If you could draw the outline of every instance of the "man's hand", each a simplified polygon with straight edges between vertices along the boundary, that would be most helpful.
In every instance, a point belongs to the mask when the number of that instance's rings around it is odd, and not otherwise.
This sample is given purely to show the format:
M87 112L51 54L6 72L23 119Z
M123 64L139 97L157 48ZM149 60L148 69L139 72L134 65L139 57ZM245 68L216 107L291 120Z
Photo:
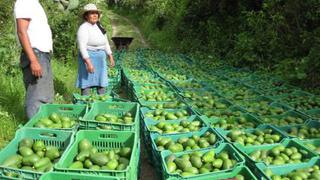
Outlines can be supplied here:
M42 75L42 70L41 65L37 62L39 61L33 61L35 62L31 62L30 66L32 73L35 77L41 77Z
M30 21L30 19L18 18L20 19L16 19L17 25L17 34L22 47L23 47L23 50L26 54L27 55L30 62L30 66L32 73L35 77L41 77L42 75L42 69L37 57L34 52L31 46L31 44L27 32Z

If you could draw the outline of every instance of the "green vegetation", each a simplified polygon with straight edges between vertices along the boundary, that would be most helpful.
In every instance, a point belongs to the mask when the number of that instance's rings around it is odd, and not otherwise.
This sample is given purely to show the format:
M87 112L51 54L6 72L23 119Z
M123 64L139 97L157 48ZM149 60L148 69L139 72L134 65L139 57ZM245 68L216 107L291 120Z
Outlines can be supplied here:
M0 46L0 62L2 65L0 68L0 88L2 89L0 93L0 126L2 127L0 131L0 148L7 144L13 137L18 126L26 122L27 118L25 114L24 103L25 90L22 79L22 74L19 65L20 48L16 43L14 19L13 14L13 8L15 1L7 0L0 1L0 6L2 9L0 13L0 33L1 37ZM75 87L75 81L77 74L77 60L78 52L76 44L76 32L81 22L80 13L82 6L89 2L85 0L82 0L77 8L66 11L59 9L59 5L51 1L41 1L48 17L49 23L52 29L54 45L54 51L52 61L52 66L54 75L55 99L55 103L71 103L73 93L78 91ZM102 16L102 24L105 25L110 37L112 32L111 25L107 16ZM97 5L105 12L107 8L105 4L104 4Z
M282 76L294 84L301 85L307 87L320 87L320 60L319 62L320 54L320 21L318 1L314 0L306 1L280 1L276 0L264 1L234 1L220 0L216 1L204 0L181 0L177 1L165 0L154 1L148 0L125 0L114 6L115 11L125 15L130 15L133 20L140 26L147 39L154 46L164 49L182 51L196 55L199 54L198 59L208 59L208 55L212 56L216 59L221 59L224 63L228 63L240 67L249 67L253 69L265 70Z

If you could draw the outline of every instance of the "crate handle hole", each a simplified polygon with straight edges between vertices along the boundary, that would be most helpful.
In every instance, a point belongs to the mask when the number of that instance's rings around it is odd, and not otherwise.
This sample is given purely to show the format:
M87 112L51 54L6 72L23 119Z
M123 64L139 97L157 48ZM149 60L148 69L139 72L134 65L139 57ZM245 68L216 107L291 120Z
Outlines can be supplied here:
M107 139L114 139L118 138L118 135L116 134L102 134L101 133L100 138Z
M45 133L41 133L40 136L52 138L56 138L57 136L57 134L53 133L49 133L43 132Z
M75 109L71 107L60 107L59 110L64 111L73 111Z

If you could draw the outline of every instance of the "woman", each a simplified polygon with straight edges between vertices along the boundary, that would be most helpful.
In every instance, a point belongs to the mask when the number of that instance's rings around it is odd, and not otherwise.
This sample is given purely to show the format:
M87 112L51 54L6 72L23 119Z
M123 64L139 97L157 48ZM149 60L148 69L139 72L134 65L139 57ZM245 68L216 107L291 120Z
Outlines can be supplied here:
M80 52L78 59L79 61L78 74L77 83L77 87L81 89L81 95L89 95L91 88L97 88L97 94L104 94L108 84L107 69L106 54L110 62L110 66L114 67L115 63L113 58L112 53L107 37L106 32L101 26L99 22L100 15L101 11L93 4L87 4L84 8L83 16L84 20L84 23L80 25L77 34L77 39Z

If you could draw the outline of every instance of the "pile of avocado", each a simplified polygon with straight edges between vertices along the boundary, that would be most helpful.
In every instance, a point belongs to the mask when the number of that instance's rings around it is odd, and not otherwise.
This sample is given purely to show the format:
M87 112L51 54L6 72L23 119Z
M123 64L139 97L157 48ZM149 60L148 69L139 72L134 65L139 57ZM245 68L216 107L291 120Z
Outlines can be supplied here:
M26 170L40 172L47 172L53 169L53 164L57 161L61 154L58 148L54 146L46 146L44 142L45 141L39 140L34 141L33 139L27 138L23 138L19 143L18 150L17 154L12 155L6 158L4 162L3 161L2 166L21 169L22 170ZM9 172L6 176L17 176L17 174L14 174Z
M177 173L184 177L197 175L198 174L202 174L224 170L230 169L234 167L237 163L237 161L231 158L230 154L227 153L229 152L223 151L216 155L215 151L210 149L207 153L203 153L199 151L195 151L189 154L183 154L182 156L178 157L177 157L173 154L170 155L165 158L167 168L169 173Z
M115 123L128 124L132 124L134 121L134 117L132 113L128 112L127 112L121 117L120 117L116 115L109 113L105 113L97 114L99 115L95 116L95 120L99 122L106 122Z
M257 129L252 132L247 132L243 130L234 130L230 131L227 135L227 139L231 140L230 141L239 143L245 146L256 145L257 145L279 143L282 139L280 134L276 132L272 129L267 128L262 130L258 129Z
M182 94L184 97L194 101L200 101L205 100L209 101L209 103L218 99L219 98L218 96L213 94L213 92L209 91L202 91L204 90L199 91L191 90L186 90L188 91L184 91Z
M240 116L242 116L242 112L238 110L232 110L228 109L222 110L208 109L204 109L200 112L210 118L214 117L218 117L222 119L236 118Z
M132 150L130 147L123 147L119 149L111 149L100 151L95 147L92 144L88 139L82 139L78 144L78 154L75 156L74 161L69 167L71 169L79 169L102 170L125 170L129 164L130 162L130 158Z
M242 100L255 98L255 97L259 95L257 94L251 90L247 88L239 87L238 86L235 90L234 88L229 90L230 91L224 91L224 94L229 94L226 96L230 99L237 101L241 100L242 102Z
M320 169L319 165L313 165L312 167L300 169L295 170L287 174L283 175L279 175L273 174L271 170L269 169L265 170L265 174L273 180L301 180L305 179L312 180L318 180L320 177Z
M158 79L151 77L144 77L139 76L131 78L130 79L130 80L136 83L145 84L162 84L163 82ZM150 76L152 76L151 74Z
M279 107L270 106L267 102L263 101L264 102L254 102L249 105L250 106L245 109L250 113L253 113L258 115L261 116L267 116L280 115L286 112L285 108Z
M179 124L175 123L169 123L165 121L161 121L155 125L153 125L149 127L150 131L155 131L161 134L168 134L186 132L197 131L203 126L202 122L198 120L190 121L185 120L181 120Z
M310 155L308 151L302 149L298 149L296 146L286 147L282 145L278 145L269 150L258 150L251 153L250 152L250 157L255 161L264 162L268 165L281 165L295 163L308 162L310 159L306 156Z
M176 109L182 107L186 106L185 105L183 102L177 101L174 101L170 102L158 103L147 105L145 105L149 108L154 109Z
M320 146L318 145L314 145L310 143L304 143L305 146L311 150L317 152L315 153L320 154Z
M83 96L78 99L78 101L81 101L87 103L99 102L103 102L108 100L113 97L111 97L111 96L107 94L102 95L92 94L88 95L90 96Z
M172 112L162 109L158 109L156 110L147 112L145 115L145 117L150 118L153 120L174 120L181 119L179 120L186 119L189 117L188 111L184 109L178 110L174 112Z
M248 128L255 128L257 125L252 121L247 120L247 119L245 116L241 115L237 117L223 118L221 118L221 119L215 122L212 122L210 123L211 127L216 128L221 128L225 130L243 129Z
M155 91L151 91L142 93L140 98L146 101L172 101L176 99L175 95L173 93L159 90Z
M34 124L34 127L41 128L72 128L76 123L76 119L74 118L69 117L57 114L58 113L53 113L48 117L40 119L37 123Z
M305 111L313 109L319 109L320 107L320 98L315 98L305 97L300 99L298 100L300 101L297 101L289 102L290 106L291 106L296 109L300 110Z
M109 78L113 78L117 77L118 73L119 73L118 69L114 68L109 68L108 71L108 76Z
M166 77L164 78L170 81L184 81L188 79L186 75L176 74L165 74L164 76Z
M289 136L297 137L301 139L307 139L320 138L320 129L316 127L311 127L304 125L303 125L299 127L290 127L287 131Z
M260 118L264 123L269 124L280 126L292 125L297 124L302 124L306 121L305 120L299 117L288 115L289 116L279 117L260 117Z
M147 90L163 90L168 89L168 86L163 84L155 84L153 85L142 85L140 86L142 91Z
M220 110L224 110L228 108L227 104L224 103L219 100L209 99L203 99L205 100L201 100L193 101L191 102L192 106L199 109L209 109Z
M175 87L176 86L180 88L202 88L202 85L196 82L192 81L191 82L187 81L179 81L175 83Z
M193 135L190 137L181 137L175 141L172 138L168 137L164 137L160 136L155 139L155 142L159 151L168 150L169 150L174 153L183 151L192 150L203 148L206 148L215 144L217 140L216 134L215 134L211 132L207 131L201 137L197 135Z

